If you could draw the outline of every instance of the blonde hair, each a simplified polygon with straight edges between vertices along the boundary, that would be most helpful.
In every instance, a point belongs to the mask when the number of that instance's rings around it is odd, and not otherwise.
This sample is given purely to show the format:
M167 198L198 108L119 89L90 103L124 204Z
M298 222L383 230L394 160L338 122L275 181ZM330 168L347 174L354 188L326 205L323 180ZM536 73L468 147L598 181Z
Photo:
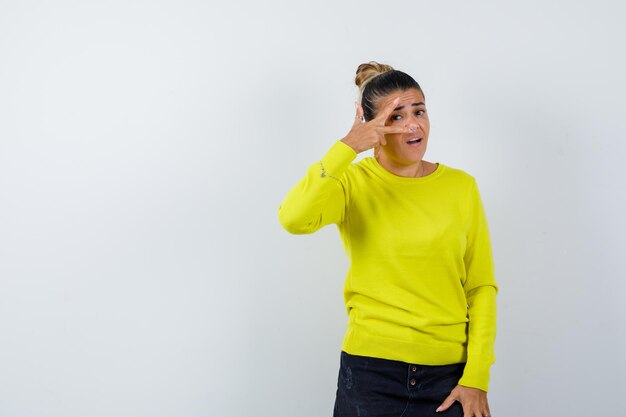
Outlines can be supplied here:
M362 98L364 90L366 86L371 80L377 76L386 72L392 71L395 69L389 65L380 63L373 61L369 61L371 62L360 64L358 67L356 72L355 81L356 86L359 88L359 94L358 101L360 102Z

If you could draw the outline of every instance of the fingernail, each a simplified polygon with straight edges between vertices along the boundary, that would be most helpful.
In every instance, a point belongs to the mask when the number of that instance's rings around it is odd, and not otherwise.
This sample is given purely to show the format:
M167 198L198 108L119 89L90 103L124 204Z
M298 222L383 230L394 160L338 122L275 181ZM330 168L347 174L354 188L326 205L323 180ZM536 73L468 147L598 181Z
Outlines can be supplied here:
M436 412L440 412L442 407L440 405L440 407L436 409Z

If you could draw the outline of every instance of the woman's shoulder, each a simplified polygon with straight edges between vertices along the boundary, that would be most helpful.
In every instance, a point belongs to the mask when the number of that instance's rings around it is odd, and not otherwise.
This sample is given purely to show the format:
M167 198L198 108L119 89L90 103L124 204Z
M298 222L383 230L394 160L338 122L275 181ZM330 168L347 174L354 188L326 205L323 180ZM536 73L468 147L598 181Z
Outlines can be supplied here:
M463 169L445 164L438 163L436 164L445 167L445 171L448 177L454 179L461 181L468 181L470 182L475 181L475 177Z
M475 177L464 169L438 163L439 167L438 169L444 169L440 177L443 184L446 184L447 188L453 189L458 192L462 192L462 190L470 190L476 188L476 181Z

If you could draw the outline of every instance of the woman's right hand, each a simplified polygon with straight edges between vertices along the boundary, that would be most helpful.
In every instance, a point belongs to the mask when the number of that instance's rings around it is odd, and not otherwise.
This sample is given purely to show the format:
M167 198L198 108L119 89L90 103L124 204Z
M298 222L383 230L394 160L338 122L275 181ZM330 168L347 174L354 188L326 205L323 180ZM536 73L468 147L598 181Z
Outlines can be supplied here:
M350 131L341 141L352 148L356 153L360 153L366 150L379 146L386 146L385 134L410 133L409 127L399 126L386 126L385 123L390 114L395 110L400 98L396 98L392 103L379 112L378 116L368 122L361 122L364 113L361 105L355 102L356 112L355 121Z

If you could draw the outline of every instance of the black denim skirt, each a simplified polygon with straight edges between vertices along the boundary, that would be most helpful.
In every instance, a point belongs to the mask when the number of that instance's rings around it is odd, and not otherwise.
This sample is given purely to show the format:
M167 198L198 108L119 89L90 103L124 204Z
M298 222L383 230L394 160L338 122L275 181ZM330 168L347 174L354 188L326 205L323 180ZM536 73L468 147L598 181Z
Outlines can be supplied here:
M334 417L463 417L462 405L456 401L446 412L439 413L435 411L458 383L464 370L465 363L436 366L413 364L397 361L354 355L342 351L334 413Z

